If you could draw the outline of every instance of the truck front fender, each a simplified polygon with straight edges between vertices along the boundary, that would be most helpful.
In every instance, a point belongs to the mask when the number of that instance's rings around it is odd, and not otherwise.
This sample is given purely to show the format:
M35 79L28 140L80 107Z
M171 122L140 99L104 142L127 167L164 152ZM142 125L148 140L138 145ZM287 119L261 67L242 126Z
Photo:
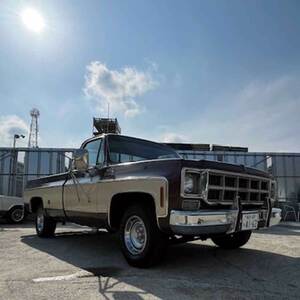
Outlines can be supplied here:
M101 187L101 198L110 200L107 206L108 222L111 227L111 220L110 216L112 200L115 196L122 194L128 194L132 193L150 195L154 202L156 217L159 224L159 218L165 218L168 214L168 180L164 177L128 177L120 179L111 179L102 181ZM99 205L105 204L102 201Z

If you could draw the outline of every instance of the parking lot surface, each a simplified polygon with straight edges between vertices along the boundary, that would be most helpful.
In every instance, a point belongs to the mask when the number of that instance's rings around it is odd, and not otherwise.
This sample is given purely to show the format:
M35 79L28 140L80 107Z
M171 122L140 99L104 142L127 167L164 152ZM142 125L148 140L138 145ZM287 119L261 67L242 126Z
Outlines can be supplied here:
M111 235L103 231L96 233L89 228L70 225L58 227L56 238L42 239L37 237L32 224L14 225L0 224L0 299L122 299L264 299L300 299L300 227L279 226L253 234L249 242L242 249L226 251L215 247L211 241L198 241L170 247L164 260L160 265L150 269L136 269L128 266L120 253L117 236Z

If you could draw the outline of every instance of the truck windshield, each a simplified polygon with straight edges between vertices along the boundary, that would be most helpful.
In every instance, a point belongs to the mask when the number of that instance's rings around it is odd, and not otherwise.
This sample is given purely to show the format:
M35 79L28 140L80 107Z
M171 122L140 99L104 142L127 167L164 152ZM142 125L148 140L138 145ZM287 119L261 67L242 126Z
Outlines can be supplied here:
M121 136L115 135L109 135L108 138L109 152L109 156L110 162L114 164L118 163L129 162L144 160L166 159L171 158L181 158L173 149L161 144L139 139Z

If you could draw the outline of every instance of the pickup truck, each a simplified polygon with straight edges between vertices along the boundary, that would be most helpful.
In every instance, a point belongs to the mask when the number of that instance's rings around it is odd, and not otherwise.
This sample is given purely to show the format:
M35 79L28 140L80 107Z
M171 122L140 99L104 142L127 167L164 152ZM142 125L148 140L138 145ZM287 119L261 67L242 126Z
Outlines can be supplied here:
M74 152L73 165L68 172L37 179L29 182L25 190L24 197L30 211L36 214L36 232L39 237L50 237L54 235L57 222L71 222L96 228L103 228L111 232L118 232L123 255L130 265L138 267L149 267L160 260L168 244L210 238L217 246L230 249L241 247L249 241L252 231L277 224L281 218L281 211L272 207L276 197L276 183L269 174L262 171L244 166L205 160L196 161L183 159L171 148L165 145L141 139L113 134L103 134L87 140Z
M4 218L10 223L20 223L24 220L25 216L24 211L24 203L22 198L20 197L19 197L0 195L0 217Z

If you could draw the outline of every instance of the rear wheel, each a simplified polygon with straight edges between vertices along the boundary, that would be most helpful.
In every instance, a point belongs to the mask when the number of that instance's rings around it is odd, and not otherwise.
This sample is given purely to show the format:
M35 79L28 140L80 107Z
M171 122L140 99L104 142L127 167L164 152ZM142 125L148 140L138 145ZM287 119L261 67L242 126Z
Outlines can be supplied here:
M36 224L36 232L39 237L50 237L54 236L55 231L56 227L56 222L51 218L47 216L46 216L44 211L43 206L39 206L36 213L35 226Z
M231 234L219 236L216 236L211 238L214 243L218 246L224 249L235 249L240 247L246 244L250 238L252 232L250 231L242 231L240 232L236 232Z
M125 212L121 221L120 230L120 234L121 248L124 256L129 264L135 267L148 267L158 262L162 258L166 248L167 242L167 238L159 229L156 222L155 214L149 207L143 206L135 205L128 208Z
M22 207L17 207L19 206L15 207L14 207L8 212L7 219L10 223L14 223L16 224L21 223L24 219L24 208Z

